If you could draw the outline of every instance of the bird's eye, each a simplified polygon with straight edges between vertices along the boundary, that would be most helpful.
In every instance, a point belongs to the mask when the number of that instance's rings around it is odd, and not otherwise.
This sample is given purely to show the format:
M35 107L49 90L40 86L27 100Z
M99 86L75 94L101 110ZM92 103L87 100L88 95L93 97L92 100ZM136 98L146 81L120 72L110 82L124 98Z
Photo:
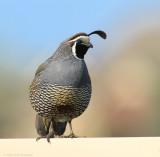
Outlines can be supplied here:
M77 41L78 43L82 43L82 41L80 40Z

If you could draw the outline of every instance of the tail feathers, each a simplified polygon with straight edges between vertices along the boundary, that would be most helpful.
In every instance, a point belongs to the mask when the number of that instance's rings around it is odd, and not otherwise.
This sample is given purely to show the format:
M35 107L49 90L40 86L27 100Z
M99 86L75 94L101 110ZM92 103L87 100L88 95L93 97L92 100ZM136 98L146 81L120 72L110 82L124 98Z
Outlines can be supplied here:
M68 121L64 122L54 122L53 126L54 132L55 134L59 136L64 134L66 128L67 122Z
M49 132L49 128L51 120L42 118L41 116L37 114L36 116L35 125L37 132L40 136L44 136L48 134ZM67 121L65 122L53 122L53 127L55 135L56 135L60 136L64 134L66 128L67 122Z
M46 126L43 119L40 115L37 114L36 116L35 125L37 132L40 136L44 136L48 134L49 132L49 126L50 125Z

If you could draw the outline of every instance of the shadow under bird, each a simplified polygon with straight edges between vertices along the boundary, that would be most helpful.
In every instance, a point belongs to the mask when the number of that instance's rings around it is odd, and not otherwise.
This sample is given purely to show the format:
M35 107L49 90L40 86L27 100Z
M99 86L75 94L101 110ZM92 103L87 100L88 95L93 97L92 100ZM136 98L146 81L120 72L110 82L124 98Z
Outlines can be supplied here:
M41 138L46 138L49 143L51 137L68 137L72 138L77 137L73 132L71 123L72 119L77 117L81 115L86 109L89 103L91 96L92 89L90 77L88 71L86 64L84 60L84 56L89 48L93 48L93 46L90 42L90 35L97 34L104 39L106 39L106 33L102 31L98 30L93 32L89 34L83 33L79 33L72 36L62 42L59 47L53 55L43 63L39 67L36 72L29 91L30 95L30 101L32 106L37 113L36 118L35 124L37 132L40 136L36 139L38 140ZM66 136L61 136L64 134L66 127L68 121L70 128L70 135Z

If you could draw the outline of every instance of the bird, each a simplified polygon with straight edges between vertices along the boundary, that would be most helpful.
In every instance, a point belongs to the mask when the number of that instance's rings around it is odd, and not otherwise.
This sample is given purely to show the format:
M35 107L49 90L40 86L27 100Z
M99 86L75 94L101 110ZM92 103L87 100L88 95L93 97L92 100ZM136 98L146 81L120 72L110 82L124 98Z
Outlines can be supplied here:
M63 137L74 138L79 137L74 134L71 121L81 115L85 111L89 104L91 98L92 88L90 76L84 58L89 48L94 48L90 41L90 37L92 34L96 34L105 40L107 36L105 32L100 30L97 30L87 34L83 32L78 33L72 36L61 42L57 50L53 54L53 55L40 65L37 70L34 78L30 86L29 90L29 94L31 105L36 112L37 112L36 116L35 125L39 137L36 139L37 141L42 138L46 138L49 143L51 138L59 137ZM69 124L70 130L70 134L67 136L63 136L67 124Z

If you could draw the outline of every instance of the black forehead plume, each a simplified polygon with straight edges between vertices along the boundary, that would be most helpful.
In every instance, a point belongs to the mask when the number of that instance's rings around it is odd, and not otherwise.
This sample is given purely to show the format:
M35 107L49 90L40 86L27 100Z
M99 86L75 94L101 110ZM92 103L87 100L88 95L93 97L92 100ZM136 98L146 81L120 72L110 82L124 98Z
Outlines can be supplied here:
M96 34L100 36L101 38L106 39L107 36L105 32L100 30L96 30L98 31L94 31L87 35L89 36L93 34Z
M85 33L82 32L78 33L72 36L67 39L69 41L74 39L78 37L79 36L89 36Z

